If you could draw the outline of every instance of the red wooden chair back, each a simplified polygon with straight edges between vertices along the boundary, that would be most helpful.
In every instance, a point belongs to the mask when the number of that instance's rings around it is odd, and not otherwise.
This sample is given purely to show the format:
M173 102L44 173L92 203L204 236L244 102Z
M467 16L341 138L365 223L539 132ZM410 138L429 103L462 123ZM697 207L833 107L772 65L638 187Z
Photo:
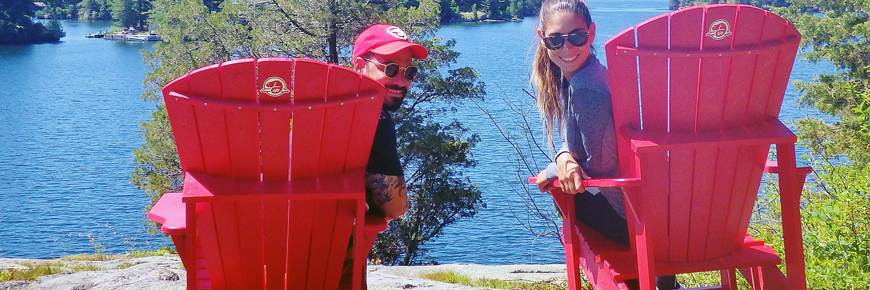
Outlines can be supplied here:
M709 5L690 8L652 18L613 37L604 45L611 82L620 84L611 87L616 128L624 128L652 136L657 132L668 132L670 141L677 141L680 132L695 135L702 133L716 134L776 122L801 36L793 25L776 15L753 6L737 5ZM771 144L729 144L725 142L699 142L647 154L641 167L633 156L632 145L624 133L617 136L622 177L642 177L643 206L651 224L647 229L655 247L655 260L680 262L710 260L738 250L743 243Z
M216 176L250 180L283 181L316 177L365 167L374 132L383 92L379 84L349 69L312 60L298 59L264 58L236 60L197 69L165 86L163 91L183 171L194 171Z
M163 95L185 178L184 202L188 204L187 226L194 229L207 267L207 277L204 272L188 274L201 280L197 287L210 287L216 289L336 289L354 222L360 218L364 207L363 172L367 162L384 93L384 86L347 68L306 59L263 58L234 60L197 69L164 86ZM342 195L350 186L354 192ZM320 193L333 195L312 195L307 193Z

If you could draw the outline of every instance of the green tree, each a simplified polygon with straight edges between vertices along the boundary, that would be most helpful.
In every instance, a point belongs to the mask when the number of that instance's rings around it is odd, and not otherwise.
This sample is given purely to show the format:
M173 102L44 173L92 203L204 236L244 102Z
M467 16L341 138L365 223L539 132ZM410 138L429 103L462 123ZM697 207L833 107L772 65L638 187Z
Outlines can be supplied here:
M459 170L476 165L468 152L478 140L459 123L439 124L433 117L448 111L465 99L482 99L484 92L483 84L477 82L478 75L470 68L451 68L459 54L452 50L454 42L433 37L439 21L440 3L432 0L421 0L418 6L407 6L397 1L377 2L346 0L321 1L249 0L226 1L216 9L211 9L198 0L155 0L151 21L160 27L160 35L166 41L156 44L153 52L145 52L145 60L150 72L146 76L143 98L160 102L160 88L169 81L195 68L232 59L251 57L307 57L335 63L349 64L349 51L358 32L374 23L392 23L402 27L417 41L425 45L430 51L430 57L415 64L422 70L408 96L405 107L396 115L400 145L399 152L405 167L411 209L404 217L391 221L389 229L378 240L408 237L421 237L410 240L401 240L392 244L405 250L401 252L374 253L385 263L417 263L425 252L424 243L441 234L441 229L459 218L473 216L477 207L483 206L478 189ZM155 201L162 193L181 189L181 173L164 106L158 105L151 121L142 124L144 141L143 146L134 152L137 165L131 175L131 182L143 190Z
M679 8L697 5L712 4L727 3L744 4L756 6L761 7L781 7L789 5L788 0L670 0L668 5L669 9L674 10Z
M794 23L803 36L803 57L810 61L828 60L837 67L836 73L819 75L814 82L794 82L795 87L803 94L799 100L802 105L815 107L821 112L836 117L829 121L813 118L798 120L796 124L800 144L811 151L808 157L815 172L808 181L803 197L802 206L808 283L810 289L856 289L870 284L870 179L870 86L870 2L859 0L826 0L822 1L792 0L791 6L774 10ZM779 235L777 231L765 226L771 221L776 224L776 218L762 218L763 223L755 223L762 233L775 238Z
M0 44L27 44L53 42L59 41L61 37L66 35L59 23L55 20L49 21L45 26L41 23L34 23L30 18L34 16L34 12L31 8L32 2L23 0L10 0L0 2Z
M500 0L488 0L487 5L488 9L487 10L487 19L502 19L503 15L502 14L503 9L502 9Z
M453 19L460 16L459 11L457 4L454 0L440 0L440 7L441 11L440 16L440 22L445 23L449 22Z
M105 0L83 0L77 4L79 8L78 10L79 12L78 18L85 20L107 20L112 19L109 3Z
M145 28L149 12L152 8L152 0L108 0L112 18L117 20L117 25L123 27L133 27L141 29Z

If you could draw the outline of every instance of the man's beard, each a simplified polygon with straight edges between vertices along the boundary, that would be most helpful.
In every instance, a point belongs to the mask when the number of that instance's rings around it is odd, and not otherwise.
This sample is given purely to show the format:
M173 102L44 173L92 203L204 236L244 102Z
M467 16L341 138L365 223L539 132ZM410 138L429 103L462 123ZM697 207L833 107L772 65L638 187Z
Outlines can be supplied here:
M402 92L401 97L402 98L394 98L395 102L391 104L384 102L383 107L383 109L388 111L393 112L397 111L401 106L405 97L407 94L407 88L393 85L388 85L390 86L385 86L385 88L394 90L398 90Z

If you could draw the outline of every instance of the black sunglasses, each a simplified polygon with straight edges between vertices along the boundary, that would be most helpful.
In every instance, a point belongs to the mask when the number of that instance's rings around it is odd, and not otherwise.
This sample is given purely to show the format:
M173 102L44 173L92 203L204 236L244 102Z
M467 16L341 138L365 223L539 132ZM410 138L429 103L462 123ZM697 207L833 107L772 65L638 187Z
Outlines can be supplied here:
M564 44L566 40L574 46L578 47L587 44L589 32L573 32L568 34L562 35L555 35L543 38L543 40L545 47L551 50L556 50L561 48Z
M369 59L364 59L364 60L384 67L383 71L387 78L393 78L398 74L400 70L405 69L403 74L406 79L410 81L414 79L418 75L418 70L415 66L411 65L404 67L400 67L398 64L394 63L383 64L373 60Z

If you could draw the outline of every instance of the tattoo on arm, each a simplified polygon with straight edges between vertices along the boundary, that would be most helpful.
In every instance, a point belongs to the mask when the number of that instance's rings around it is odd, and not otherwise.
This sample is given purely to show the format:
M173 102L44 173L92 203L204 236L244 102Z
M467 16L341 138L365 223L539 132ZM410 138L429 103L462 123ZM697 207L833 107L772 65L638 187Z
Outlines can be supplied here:
M396 198L404 197L407 191L405 183L403 178L399 176L395 176L379 174L366 173L366 188L376 206L380 207Z

